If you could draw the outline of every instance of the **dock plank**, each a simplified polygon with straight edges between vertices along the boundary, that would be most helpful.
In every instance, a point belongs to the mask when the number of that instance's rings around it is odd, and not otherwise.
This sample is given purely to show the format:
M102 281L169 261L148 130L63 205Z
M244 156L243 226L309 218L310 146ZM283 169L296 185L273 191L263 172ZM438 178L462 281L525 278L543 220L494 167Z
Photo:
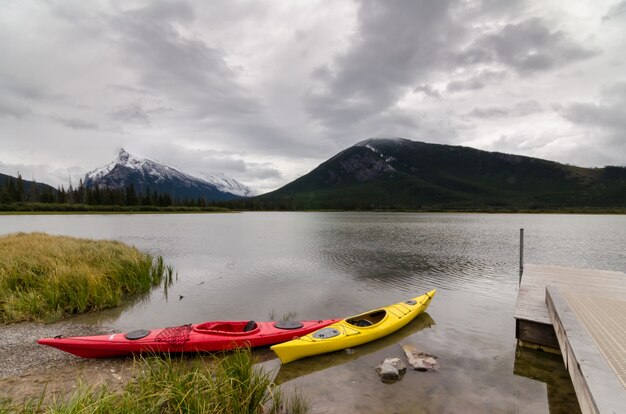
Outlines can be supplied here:
M609 299L620 299L626 297L626 275L620 272L592 269L581 269L557 266L526 264L519 289L514 318L542 323L551 324L545 301L545 289L547 284L572 291L595 293L600 294Z
M626 392L626 301L608 299L601 296L586 294L577 294L566 291L563 295L578 318L589 333L592 339L618 377Z
M623 304L617 304L612 301L600 303L594 301L603 297L590 297L586 294L568 292L564 293L554 286L547 286L546 291L546 303L554 326L565 364L573 383L581 409L585 413L603 414L624 412L626 405L626 388L620 375L624 374L619 363L626 355L620 350L626 329L625 325L609 326L615 324L615 320L604 321L600 315L622 310ZM606 359L608 354L613 361ZM586 323L591 327L590 332ZM617 309L612 308L617 305Z
M522 344L536 345L542 348L559 348L573 383L581 409L585 413L611 413L626 412L626 274L614 271L570 268L559 266L543 266L530 264L525 266L518 292L518 298L515 310L516 336Z

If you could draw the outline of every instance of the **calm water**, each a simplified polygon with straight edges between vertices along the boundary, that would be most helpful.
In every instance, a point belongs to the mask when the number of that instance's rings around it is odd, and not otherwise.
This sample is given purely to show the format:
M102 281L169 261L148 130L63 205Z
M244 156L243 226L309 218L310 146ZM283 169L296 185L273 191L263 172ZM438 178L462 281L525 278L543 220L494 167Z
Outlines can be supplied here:
M519 228L526 228L526 262L626 271L626 216L438 214L361 213L247 213L197 215L118 215L0 216L0 234L35 231L101 239L117 239L164 258L177 272L180 280L166 292L156 289L149 297L123 308L77 318L121 330L169 326L217 319L246 319L265 320L295 313L298 320L343 317L402 300L435 288L439 290L427 313L399 332L383 340L356 349L352 355L342 352L298 361L278 368L277 382L302 389L312 403L313 412L479 412L546 413L568 412L577 406L560 359L515 349L513 314L517 292L519 249ZM402 381L391 385L381 384L373 369L384 357L401 356L400 343L410 343L439 356L440 371L432 373L408 372Z

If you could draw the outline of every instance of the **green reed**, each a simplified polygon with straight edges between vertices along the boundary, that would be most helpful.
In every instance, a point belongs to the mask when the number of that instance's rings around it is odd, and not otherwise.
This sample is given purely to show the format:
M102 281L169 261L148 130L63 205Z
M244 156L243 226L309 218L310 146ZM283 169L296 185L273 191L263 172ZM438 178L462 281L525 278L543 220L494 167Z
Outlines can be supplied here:
M126 386L121 392L114 393L103 387L90 387L80 384L70 396L53 398L46 404L28 402L20 406L12 406L13 412L24 414L43 412L53 414L104 413L142 413L153 414L186 413L231 414L271 414L304 413L308 412L308 405L300 395L283 396L281 389L272 382L270 375L261 369L254 366L250 350L242 349L211 360L196 358L192 360L170 356L140 358L137 362L137 378Z
M126 299L138 294L145 293L165 280L171 284L173 268L164 265L162 257L154 258L132 247L116 241L102 241L50 235L39 233L17 233L0 237L0 324L30 320L43 321L54 321L70 315L118 306Z

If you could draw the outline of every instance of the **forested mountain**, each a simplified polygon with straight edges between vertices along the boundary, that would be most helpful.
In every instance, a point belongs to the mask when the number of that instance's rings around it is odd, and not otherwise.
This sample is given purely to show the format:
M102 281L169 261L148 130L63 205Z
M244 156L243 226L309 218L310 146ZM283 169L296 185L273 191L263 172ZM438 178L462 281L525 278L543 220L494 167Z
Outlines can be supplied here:
M400 138L373 138L358 143L334 156L307 174L277 190L260 196L255 201L258 206L293 209L403 209L469 209L512 208L531 209L535 208L626 207L626 167L582 168L530 157L478 150L468 147L423 143Z
M48 202L53 200L57 192L57 190L46 184L36 182L23 179L19 173L17 177L14 177L0 173L0 203L6 203L28 201L41 201Z

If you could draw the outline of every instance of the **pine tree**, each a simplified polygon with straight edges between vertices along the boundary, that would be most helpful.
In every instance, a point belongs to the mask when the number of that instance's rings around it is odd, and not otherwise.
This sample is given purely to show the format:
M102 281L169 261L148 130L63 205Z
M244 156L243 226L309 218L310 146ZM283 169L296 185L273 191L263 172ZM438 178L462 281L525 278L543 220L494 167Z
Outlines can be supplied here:
M134 188L133 184L131 182L126 188L126 192L125 197L126 205L136 205L137 203L137 197Z
M18 173L17 178L15 189L15 192L13 197L14 201L15 201L19 202L24 201L24 184L22 179L21 174Z
M37 184L34 178L30 184L29 195L29 201L34 202L35 202L39 201Z

